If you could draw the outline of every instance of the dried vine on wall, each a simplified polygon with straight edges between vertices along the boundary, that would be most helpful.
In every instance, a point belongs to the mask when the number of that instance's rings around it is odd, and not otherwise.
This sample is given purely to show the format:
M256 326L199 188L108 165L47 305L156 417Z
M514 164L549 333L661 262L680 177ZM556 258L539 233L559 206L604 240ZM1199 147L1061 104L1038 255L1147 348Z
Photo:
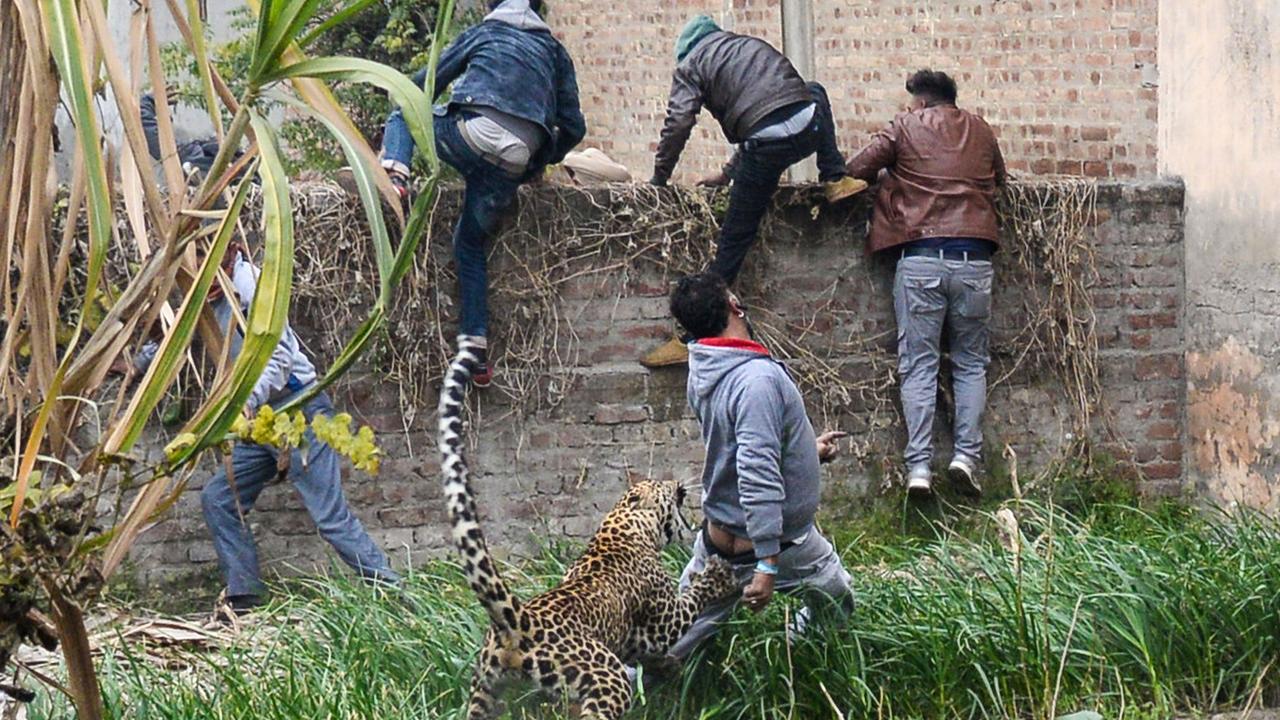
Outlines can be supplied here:
M642 271L666 281L705 267L712 253L726 195L686 189L662 190L636 185L582 189L565 187L525 196L495 248L491 269L492 304L503 391L516 413L530 413L556 406L572 389L573 369L583 365L574 317L565 315L565 292L603 304L617 303L629 278ZM1095 222L1095 184L1088 179L1056 178L1014 184L1002 194L999 206L1006 238L997 271L1014 270L1022 281L1020 325L994 338L992 387L1049 370L1061 381L1072 404L1072 442L1065 443L1068 454L1087 452L1088 429L1099 409L1096 323L1088 291L1097 278L1090 231ZM770 309L769 298L787 290L769 285L769 239L776 235L771 217L761 234L765 238L741 284L760 335L779 355L788 359L811 403L811 412L824 419L858 417L862 430L856 453L865 460L884 459L900 426L892 332L871 334L850 330L841 338L822 337L834 318L851 313L834 302L848 278L833 277L831 289L817 297L804 317L784 317ZM304 317L322 343L356 320L376 281L358 208L330 185L308 184L295 189L300 238L295 317ZM455 280L447 254L438 250L422 253L401 289L386 334L370 362L400 388L401 409L409 426L429 401L449 349ZM431 242L447 244L456 210L452 196L439 206ZM352 262L368 270L350 273ZM315 348L330 356L337 347Z

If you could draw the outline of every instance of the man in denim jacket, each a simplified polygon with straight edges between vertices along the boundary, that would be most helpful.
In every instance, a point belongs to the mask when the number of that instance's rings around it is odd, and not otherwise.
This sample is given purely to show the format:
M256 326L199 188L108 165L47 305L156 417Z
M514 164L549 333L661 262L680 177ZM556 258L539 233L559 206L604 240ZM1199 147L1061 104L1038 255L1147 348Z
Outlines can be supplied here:
M585 122L580 110L575 70L572 60L542 18L543 0L490 0L491 11L484 21L462 33L442 54L434 80L428 85L425 68L413 78L434 98L452 83L451 101L436 108L435 137L438 155L462 175L466 183L463 211L455 229L454 244L461 294L460 340L466 337L472 345L487 348L488 322L486 244L515 197L519 185L540 175L546 166L560 162L586 135ZM399 109L387 121L383 141L383 165L405 199L408 195L414 141ZM485 356L472 381L481 388L492 383L492 372Z

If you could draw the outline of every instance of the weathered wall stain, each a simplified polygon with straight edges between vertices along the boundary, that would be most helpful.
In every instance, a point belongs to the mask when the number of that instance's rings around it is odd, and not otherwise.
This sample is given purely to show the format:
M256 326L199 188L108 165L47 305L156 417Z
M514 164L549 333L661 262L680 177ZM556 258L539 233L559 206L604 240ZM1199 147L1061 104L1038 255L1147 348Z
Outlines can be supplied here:
M1208 353L1189 352L1187 359L1189 375L1188 404L1188 433L1191 443L1191 459L1211 500L1270 510L1280 509L1280 482L1264 468L1280 449L1280 409L1274 407L1265 360L1234 338L1229 336L1219 349Z
M1223 0L1205 3L1165 0L1160 3L1160 172L1183 177L1186 189L1185 331L1188 356L1188 472L1208 501L1239 502L1280 512L1280 312L1280 249L1275 230L1280 224L1280 207L1275 158L1280 151L1280 55L1276 54L1280 6L1275 0Z

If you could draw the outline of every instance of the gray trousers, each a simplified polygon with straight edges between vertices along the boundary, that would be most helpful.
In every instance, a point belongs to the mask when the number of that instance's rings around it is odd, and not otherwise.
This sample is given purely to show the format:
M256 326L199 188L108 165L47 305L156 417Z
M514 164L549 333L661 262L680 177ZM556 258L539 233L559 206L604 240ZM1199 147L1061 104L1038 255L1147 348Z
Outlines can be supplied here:
M982 456L981 422L986 402L986 369L989 363L989 326L993 270L990 261L962 261L918 256L903 258L898 262L894 285L894 300L898 334L898 355L902 402L908 436L905 457L907 467L928 466L932 459L932 436L941 352L941 339L945 326L949 345L955 403L954 436L955 452L979 462Z
M400 578L390 567L386 557L369 536L348 505L341 487L338 455L329 445L318 440L308 427L305 436L305 457L302 449L293 450L288 478L298 491L321 536L332 546L345 563L367 579L396 583ZM226 582L228 596L259 595L264 591L256 546L247 521L242 521L232 489L224 470L220 469L205 485L201 494L202 508ZM248 515L266 484L277 475L277 449L251 443L237 442L232 453L232 465L240 509ZM327 394L321 393L303 408L308 421L316 415L332 415L333 409Z
M778 556L779 571L775 583L775 593L795 594L804 596L810 616L832 613L842 620L852 610L853 598L849 575L830 542L813 529L801 543L785 549ZM741 599L739 592L706 608L689 629L668 651L669 655L682 659L688 656L697 646L717 632L719 625L731 616ZM694 544L692 557L683 572L679 584L681 593L689 587L692 577L704 569L709 557L703 533L699 532ZM745 564L735 564L733 568L740 587L745 588L752 580L756 562L752 560Z

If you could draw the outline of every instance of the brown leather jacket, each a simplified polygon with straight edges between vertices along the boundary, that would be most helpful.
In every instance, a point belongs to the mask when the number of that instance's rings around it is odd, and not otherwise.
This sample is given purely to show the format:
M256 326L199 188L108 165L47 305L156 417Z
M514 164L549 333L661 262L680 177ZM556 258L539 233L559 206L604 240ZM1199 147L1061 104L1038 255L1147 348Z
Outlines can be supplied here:
M995 203L995 189L1007 179L1004 161L991 128L982 118L949 104L937 104L899 115L847 164L849 175L874 183L884 169L876 195L868 247L875 252L920 239L939 237L962 237L999 241Z
M756 124L774 111L790 105L814 100L805 82L787 58L766 42L757 38L722 31L710 34L678 65L674 73L667 114L655 158L654 181L664 183L670 178L703 106L718 120L728 141L734 144L744 141Z

